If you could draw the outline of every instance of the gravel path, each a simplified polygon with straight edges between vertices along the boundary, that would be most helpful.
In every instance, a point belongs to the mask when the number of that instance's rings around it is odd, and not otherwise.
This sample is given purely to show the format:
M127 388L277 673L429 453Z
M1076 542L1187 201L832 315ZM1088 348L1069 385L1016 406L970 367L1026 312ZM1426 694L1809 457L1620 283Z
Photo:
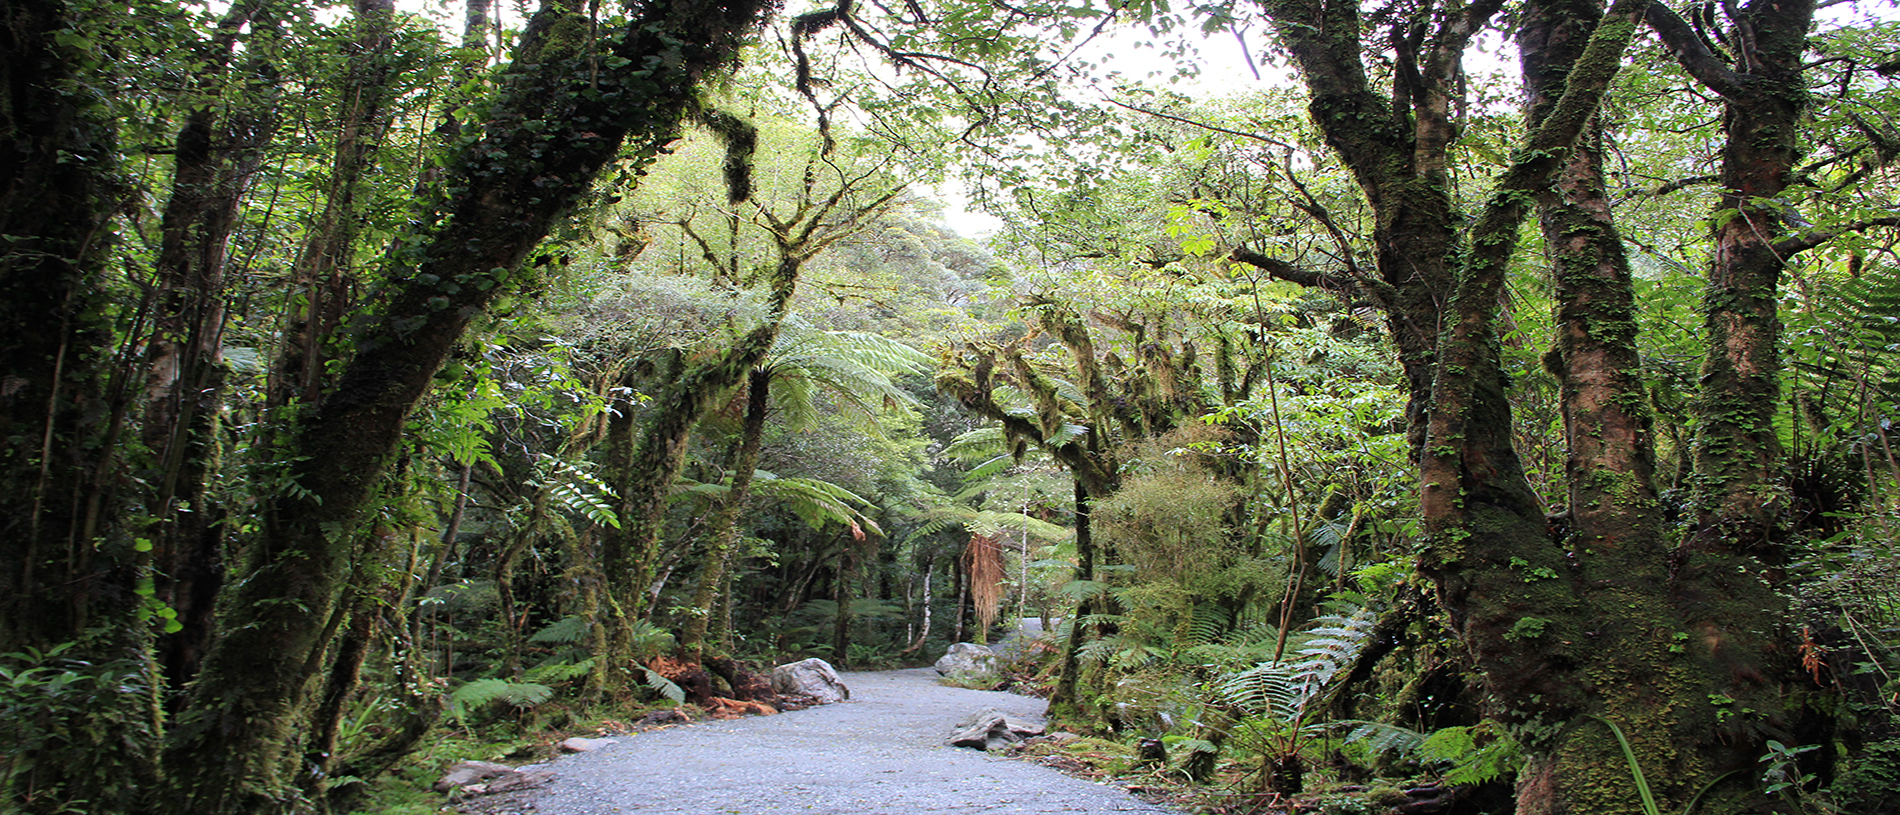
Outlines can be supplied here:
M1135 800L1121 790L1070 777L1031 762L992 758L978 751L943 745L950 728L966 715L987 708L1039 721L1044 701L1022 696L940 686L930 668L840 675L852 693L850 701L776 715L677 727L628 736L600 751L565 757L551 765L558 777L531 802L541 815L606 815L610 813L781 815L818 812L827 815L889 815L916 813L988 813L1020 815L1047 813L1146 813L1160 815L1173 812Z

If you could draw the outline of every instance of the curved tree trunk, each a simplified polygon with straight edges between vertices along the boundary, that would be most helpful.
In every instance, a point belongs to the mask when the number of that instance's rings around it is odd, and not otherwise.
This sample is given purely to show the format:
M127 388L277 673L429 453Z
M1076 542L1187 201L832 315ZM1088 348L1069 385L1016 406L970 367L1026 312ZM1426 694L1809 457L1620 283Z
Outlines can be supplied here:
M551 225L629 139L639 156L651 157L672 134L705 75L730 65L743 39L767 10L764 3L677 0L640 7L621 34L596 46L588 41L589 17L580 5L551 4L529 21L507 83L490 110L489 133L461 155L449 173L457 194L391 256L393 293L362 335L335 388L300 419L277 459L286 465L263 516L265 532L251 551L223 623L224 635L213 647L164 754L169 783L153 801L161 811L215 815L277 811L286 807L298 717L324 642L321 621L329 618L349 565L352 534L376 499L407 417L472 318L499 292L519 284L517 270Z

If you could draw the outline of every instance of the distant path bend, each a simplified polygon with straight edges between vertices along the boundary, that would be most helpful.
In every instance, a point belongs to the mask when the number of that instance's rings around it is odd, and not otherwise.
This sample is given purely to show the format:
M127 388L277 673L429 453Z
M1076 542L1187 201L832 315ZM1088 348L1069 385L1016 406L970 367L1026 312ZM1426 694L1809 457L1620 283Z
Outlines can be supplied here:
M1173 815L1174 811L1140 802L1119 789L1072 778L1031 762L992 758L982 752L943 744L952 726L969 713L992 707L1016 717L1040 720L1044 701L1012 694L938 686L932 669L841 674L852 700L783 714L678 727L620 737L620 743L598 751L561 758L551 766L558 776L532 803L539 815L609 815L614 813L774 815L908 815L915 813L1026 815L1057 813Z

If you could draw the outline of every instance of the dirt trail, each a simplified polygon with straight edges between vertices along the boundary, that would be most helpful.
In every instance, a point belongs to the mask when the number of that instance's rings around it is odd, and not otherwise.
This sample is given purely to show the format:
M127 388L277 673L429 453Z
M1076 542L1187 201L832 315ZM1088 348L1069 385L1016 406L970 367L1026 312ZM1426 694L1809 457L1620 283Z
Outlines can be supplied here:
M606 815L610 813L781 815L818 812L827 815L909 815L913 813L1145 813L1163 815L1174 812L1135 800L1121 790L1070 777L1029 762L992 758L978 751L943 745L950 728L965 715L988 707L1039 721L1044 702L1029 697L940 686L930 668L899 671L841 674L853 697L847 702L781 714L667 729L628 736L601 751L562 758L551 766L558 777L531 802L540 815Z

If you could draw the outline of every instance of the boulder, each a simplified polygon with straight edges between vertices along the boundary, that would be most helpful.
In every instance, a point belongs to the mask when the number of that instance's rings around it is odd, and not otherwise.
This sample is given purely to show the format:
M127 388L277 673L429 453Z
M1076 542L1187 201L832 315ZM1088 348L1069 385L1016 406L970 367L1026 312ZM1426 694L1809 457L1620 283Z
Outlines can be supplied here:
M953 730L947 741L950 745L985 750L997 749L1029 738L1044 735L1045 729L1043 725L1014 718L994 709L988 709L971 714L960 722Z
M436 782L433 788L439 792L446 792L471 785L489 778L494 778L516 773L515 769L506 765L482 761L462 761L450 766L443 777Z
M559 751L574 753L594 751L619 742L615 739L602 738L569 737L558 744Z
M822 659L811 658L801 661L777 666L772 673L772 689L780 695L811 698L820 704L840 702L849 699L849 689L839 678L834 668Z
M935 663L935 669L940 675L956 679L995 673L997 669L997 654L989 647L973 643L957 643L950 646L945 655Z

